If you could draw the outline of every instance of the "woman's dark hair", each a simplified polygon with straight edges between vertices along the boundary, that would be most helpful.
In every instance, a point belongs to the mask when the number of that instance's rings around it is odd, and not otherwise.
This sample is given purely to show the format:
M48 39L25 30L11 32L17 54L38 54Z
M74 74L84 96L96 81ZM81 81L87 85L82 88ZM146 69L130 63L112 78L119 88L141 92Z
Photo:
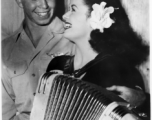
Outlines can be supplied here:
M60 18L61 20L62 18L62 17L65 12L65 3L64 2L66 1L62 0L55 0L56 4L55 11L54 12L54 16L56 16Z
M149 45L148 47L145 43L144 45L143 42L140 36L136 34L130 26L130 22L126 13L120 1L121 0L84 0L84 4L85 4L89 7L89 11L88 15L90 15L90 14L93 9L92 10L92 5L95 3L99 4L104 1L105 2L107 3L106 6L107 7L111 6L115 8L114 12L109 16L116 22L114 23L113 23L111 27L107 29L104 29L104 32L102 33L97 29L92 31L91 34L91 40L89 41L92 47L96 52L100 53L104 52L103 53L113 54L123 58L123 59L127 60L133 65L138 65L145 61L146 60L148 55L149 55Z

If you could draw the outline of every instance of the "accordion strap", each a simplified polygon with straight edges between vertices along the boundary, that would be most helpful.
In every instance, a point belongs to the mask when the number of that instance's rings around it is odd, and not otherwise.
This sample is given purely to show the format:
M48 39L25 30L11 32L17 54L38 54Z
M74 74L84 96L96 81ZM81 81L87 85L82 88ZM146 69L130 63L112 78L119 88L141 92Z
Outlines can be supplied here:
M101 57L95 59L91 61L87 64L81 69L77 72L74 73L74 77L78 78L79 77L85 73L86 71L98 63L103 60L112 55L108 54L106 55L105 55Z

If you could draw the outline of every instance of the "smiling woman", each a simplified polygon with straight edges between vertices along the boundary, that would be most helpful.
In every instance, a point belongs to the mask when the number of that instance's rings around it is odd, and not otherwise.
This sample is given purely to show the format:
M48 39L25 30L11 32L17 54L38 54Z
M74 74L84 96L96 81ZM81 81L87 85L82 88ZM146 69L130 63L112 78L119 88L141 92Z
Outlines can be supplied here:
M69 74L77 78L82 78L82 80L91 82L103 87L108 87L112 85L121 85L129 87L136 90L140 93L141 91L143 96L138 97L135 93L132 98L137 98L136 103L142 103L138 105L140 106L134 105L138 108L140 107L142 111L146 109L147 111L150 106L146 106L143 102L148 102L143 100L146 98L143 94L144 89L143 80L139 72L136 68L136 66L143 62L146 58L148 54L148 47L141 42L140 38L133 34L131 28L128 29L128 18L123 10L122 6L114 2L116 0L85 0L81 2L80 0L71 1L72 0L65 0L66 1L70 1L70 4L75 4L78 8L70 6L68 7L70 8L67 15L65 13L65 37L69 38L73 42L77 45L76 48L76 52L75 56L64 56L56 57L50 64L47 71L59 69L63 71L64 74ZM100 30L95 30L92 28L88 29L92 29L91 34L87 35L88 30L84 31L88 26L88 22L90 18L93 8L94 3L100 5L101 1L107 3L104 10L107 8L112 7L114 8L114 12L109 17L115 22L109 28L103 29L103 33L99 32ZM15 31L20 22L23 18L23 13L19 11L15 5L14 1L6 0L2 0L2 32L5 30L10 31L9 35L14 31ZM145 4L145 0L138 0L141 3L135 5L134 3L136 0L126 0L128 4L128 9L131 13L138 12L140 9L140 16L146 19L142 21L143 24L138 20L142 20L135 15L137 14L130 14L129 17L132 16L136 17L136 21L134 18L134 23L138 23L146 28L144 29L139 29L141 34L145 34L145 30L147 32L148 25L145 25L147 23L147 16L146 16L148 12L144 13L148 8ZM48 6L46 11L35 12L35 15L41 20L47 19L51 14L48 9ZM78 9L82 4L85 9L86 7L90 10L86 13L82 13L85 11L81 11L81 19L79 20L79 16L76 16L79 9ZM65 11L58 7L64 0L59 0L58 0L57 6L58 8L56 9L60 15ZM78 21L74 21L72 17L78 17ZM20 112L20 116L28 111L29 110L21 109L27 111L25 112ZM26 102L22 102L25 103L24 107L30 108L32 107L27 106ZM121 22L122 20L122 25L116 23ZM82 33L87 34L83 37ZM42 7L46 7L45 3L41 2L45 5ZM38 21L38 24L44 24L42 23ZM79 21L84 23L84 24L77 22ZM139 88L143 88L142 92ZM14 112L12 108L10 112ZM123 21L123 14L125 14ZM118 16L115 14L120 13ZM28 0L24 1L28 3ZM131 9L129 6L133 6ZM25 81L28 79L22 79ZM23 93L22 96L26 96ZM21 106L15 105L21 108ZM134 39L136 41L133 43ZM13 95L13 100L15 95ZM3 3L6 3L5 6ZM74 9L74 11L70 9ZM27 90L27 86L25 90ZM28 92L26 91L26 95ZM75 3L81 3L79 4ZM108 34L113 33L114 34ZM43 67L44 69L44 63Z
M69 10L63 16L65 31L64 36L76 44L75 56L62 56L54 58L50 63L48 67L47 72L54 70L62 70L64 74L69 74L77 78L81 78L83 80L100 86L105 88L113 86L126 86L127 90L131 92L131 96L126 97L130 99L125 99L125 97L120 96L132 105L140 108L144 103L146 98L144 93L145 89L143 80L142 76L136 67L142 63L146 60L149 53L149 46L145 45L140 37L134 32L130 26L130 22L126 13L120 1L118 0L70 0L69 6ZM115 94L120 95L123 91L116 91ZM140 88L143 90L135 90ZM150 111L143 111L148 113ZM137 97L131 97L135 95Z
M84 6L80 0L76 0L78 1L71 1L71 4L69 8L70 9L67 13L63 15L63 19L65 22L65 29L66 29L64 34L64 38L65 37L71 40L71 41L75 41L76 42L81 41L81 44L83 40L86 39L85 37L87 37L87 41L89 38L89 36L92 29L90 26L89 20L86 15L87 15L88 10L87 6Z

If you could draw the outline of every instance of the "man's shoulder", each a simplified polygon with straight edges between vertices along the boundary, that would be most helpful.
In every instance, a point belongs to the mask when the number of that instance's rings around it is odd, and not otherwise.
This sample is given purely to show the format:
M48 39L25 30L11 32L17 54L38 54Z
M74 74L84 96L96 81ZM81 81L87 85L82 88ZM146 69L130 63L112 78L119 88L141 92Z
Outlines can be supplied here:
M13 34L3 40L2 41L2 49L5 49L6 46L9 46L15 43L19 35L20 31L18 30L16 30Z
M16 33L12 35L3 40L2 41L2 51L5 51L8 47L12 47L16 40L18 33L17 35Z
M8 37L3 40L2 41L2 46L1 44L2 50L2 60L8 59L7 58L11 52L15 43L16 43L16 41L19 35L19 31L17 31L19 30L15 31L12 35Z

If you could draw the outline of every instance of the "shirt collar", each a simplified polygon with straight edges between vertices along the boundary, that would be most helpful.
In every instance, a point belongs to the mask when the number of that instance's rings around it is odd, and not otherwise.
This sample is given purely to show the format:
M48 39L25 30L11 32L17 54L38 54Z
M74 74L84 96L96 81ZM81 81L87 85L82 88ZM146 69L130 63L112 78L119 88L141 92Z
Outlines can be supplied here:
M58 34L63 34L64 32L63 22L57 17L55 17L52 21L50 25L48 27L48 34L51 35L53 34L51 33ZM19 38L22 33L26 33L25 32L23 28L25 20L23 20L23 21L19 28L16 32L17 36L16 37L16 42L17 42Z
M14 34L16 35L16 36L15 40L14 38L15 42L17 42L21 34L24 29L23 28L23 22L25 21L23 21L19 28L16 30Z

